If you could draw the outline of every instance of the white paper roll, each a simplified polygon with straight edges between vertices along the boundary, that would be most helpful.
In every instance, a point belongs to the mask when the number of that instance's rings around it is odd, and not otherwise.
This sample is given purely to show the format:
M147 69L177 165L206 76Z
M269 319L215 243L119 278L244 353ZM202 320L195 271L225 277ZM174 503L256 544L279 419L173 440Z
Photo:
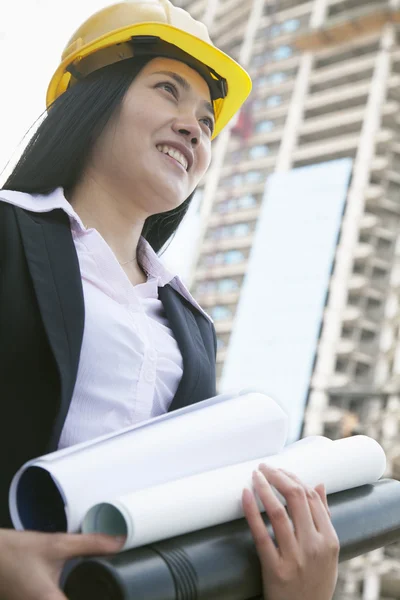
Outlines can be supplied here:
M64 530L71 532L79 531L84 514L93 504L137 490L223 466L278 452L282 449L286 440L288 420L286 415L276 402L262 394L252 393L231 397L217 397L160 417L136 427L36 459L24 465L14 478L11 486L9 502L13 524L17 529Z
M294 473L305 483L313 487L319 483L324 483L329 494L375 482L383 475L386 465L386 458L383 450L377 442L365 436L356 436L336 441L319 437L303 440L285 448L281 454L251 461L189 477L126 495L112 502L98 504L88 511L83 522L83 533L94 532L128 536L123 550L129 549L234 520L243 517L241 499L243 487L252 487L252 472L262 462L277 468L282 468Z

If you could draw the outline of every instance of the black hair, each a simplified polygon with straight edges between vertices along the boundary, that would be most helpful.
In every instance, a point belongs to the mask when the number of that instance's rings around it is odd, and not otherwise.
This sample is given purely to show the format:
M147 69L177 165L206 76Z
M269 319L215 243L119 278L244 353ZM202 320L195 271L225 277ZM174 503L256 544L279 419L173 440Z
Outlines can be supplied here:
M120 108L122 101L132 82L142 69L153 57L146 56L124 60L97 70L78 82L55 100L25 149L2 189L7 189L35 194L48 194L60 186L67 190L72 189L80 178L94 143L111 118ZM180 206L169 211L149 216L146 220L142 232L143 236L157 253L175 233L187 211L194 193L194 191Z

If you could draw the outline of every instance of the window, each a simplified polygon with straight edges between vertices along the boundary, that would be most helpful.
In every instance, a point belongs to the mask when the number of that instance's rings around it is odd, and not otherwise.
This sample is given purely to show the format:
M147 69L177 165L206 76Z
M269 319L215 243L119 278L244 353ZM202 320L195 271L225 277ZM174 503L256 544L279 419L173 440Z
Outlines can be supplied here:
M297 30L300 26L300 21L297 19L292 19L285 21L282 25L282 30L287 33L291 33Z
M275 95L271 96L266 99L266 105L269 107L275 107L279 106L282 102L282 97L278 95Z
M215 281L206 280L201 282L197 285L196 291L198 294L202 294L213 293L216 291L217 285Z
M231 152L229 156L230 161L235 164L239 163L241 160L243 156L243 154L242 150L236 150L232 152Z
M239 223L239 224L223 226L216 227L210 230L208 235L209 239L218 240L225 238L234 237L242 237L248 235L250 231L250 225L247 223Z
M348 361L339 358L336 360L335 371L340 373L344 373L347 371L348 365Z
M272 54L274 60L283 60L289 58L293 53L293 49L289 46L279 46Z
M342 328L342 337L347 338L351 338L354 332L354 327L350 327L346 325L345 324Z
M235 291L239 288L239 286L238 282L234 279L230 279L226 278L228 279L223 279L218 282L218 291L222 293L227 293Z
M272 131L274 127L274 122L270 120L264 120L259 122L258 122L255 128L256 133L264 133Z
M271 37L278 37L281 31L281 26L278 24L274 24L269 28L268 32Z
M267 84L269 81L269 77L264 75L265 76L261 76L255 79L254 86L256 88L262 87L262 86Z
M228 200L221 202L217 205L217 208L218 212L223 214L226 213L230 212L236 209L236 201L237 200L233 199L232 200Z
M243 174L236 174L232 177L231 182L232 180L232 185L236 186L237 185L241 185L243 182L244 177Z
M263 178L263 176L261 172L257 171L250 171L245 174L245 179L246 183L256 183L260 182Z
M250 224L248 223L240 223L233 225L230 229L230 234L236 237L243 237L249 234L250 232Z
M251 159L257 159L262 158L268 155L269 153L269 148L268 146L264 144L265 145L257 145L252 147L249 152L249 155Z
M212 308L210 312L212 317L215 321L228 319L232 318L233 314L231 309L226 306L222 305L217 305Z
M230 264L230 265L239 263L244 261L245 259L244 253L238 250L232 250L224 253L224 263L226 264Z
M219 226L209 230L207 235L208 239L210 239L215 241L220 240L223 236L224 238L224 228L223 226Z
M259 67L265 64L265 62L266 62L263 54L254 54L251 60L251 66L254 67Z
M244 209L253 207L257 205L257 201L255 197L252 195L246 195L237 199L237 203L238 207Z
M362 329L361 332L360 341L363 342L369 342L375 339L376 335L374 331L369 330L365 329Z
M268 83L272 84L273 85L278 85L283 83L287 79L287 75L283 72L277 72L269 75L268 79Z
M251 60L251 67L259 67L269 63L270 61L270 52L267 48L267 50L259 52L256 54L254 54Z
M235 199L231 199L223 201L217 204L217 211L222 214L223 214L237 210L251 208L257 205L257 200L255 196L251 195L245 195Z
M355 374L356 378L360 378L364 377L369 374L370 369L369 365L362 363L358 362L357 364L356 362Z
M222 338L218 337L217 338L217 349L218 351L224 349L226 346L225 342Z

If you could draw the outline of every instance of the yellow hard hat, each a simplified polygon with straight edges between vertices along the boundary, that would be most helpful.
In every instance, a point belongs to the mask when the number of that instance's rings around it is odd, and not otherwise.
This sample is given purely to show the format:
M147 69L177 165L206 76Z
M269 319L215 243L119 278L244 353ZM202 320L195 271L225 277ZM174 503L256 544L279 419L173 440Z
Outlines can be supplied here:
M162 55L182 60L197 69L206 79L210 87L214 107L216 122L213 138L219 133L241 107L251 91L251 80L249 75L238 63L214 46L210 39L206 26L192 18L185 10L173 6L169 0L131 0L111 5L94 14L82 24L69 41L63 53L61 62L49 84L46 101L48 107L63 93L80 79L105 66L138 55Z

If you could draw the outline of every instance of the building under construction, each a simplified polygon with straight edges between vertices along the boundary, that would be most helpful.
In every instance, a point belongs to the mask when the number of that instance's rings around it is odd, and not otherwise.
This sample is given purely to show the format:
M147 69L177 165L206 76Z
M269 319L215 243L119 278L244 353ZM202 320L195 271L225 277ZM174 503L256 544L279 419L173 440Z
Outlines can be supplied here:
M389 459L387 475L400 479L399 421L400 417L400 236L400 2L396 0L178 0L174 2L208 25L213 41L247 68L253 79L254 91L238 118L215 142L213 164L201 193L201 230L191 282L193 294L214 318L218 337L218 378L221 382L237 317L237 312L260 213L265 185L271 175L340 159L351 159L351 173L333 259L308 388L305 415L302 427L303 435L321 434L336 438L362 432L381 442ZM342 600L371 600L400 598L400 546L393 545L342 565L336 597Z

